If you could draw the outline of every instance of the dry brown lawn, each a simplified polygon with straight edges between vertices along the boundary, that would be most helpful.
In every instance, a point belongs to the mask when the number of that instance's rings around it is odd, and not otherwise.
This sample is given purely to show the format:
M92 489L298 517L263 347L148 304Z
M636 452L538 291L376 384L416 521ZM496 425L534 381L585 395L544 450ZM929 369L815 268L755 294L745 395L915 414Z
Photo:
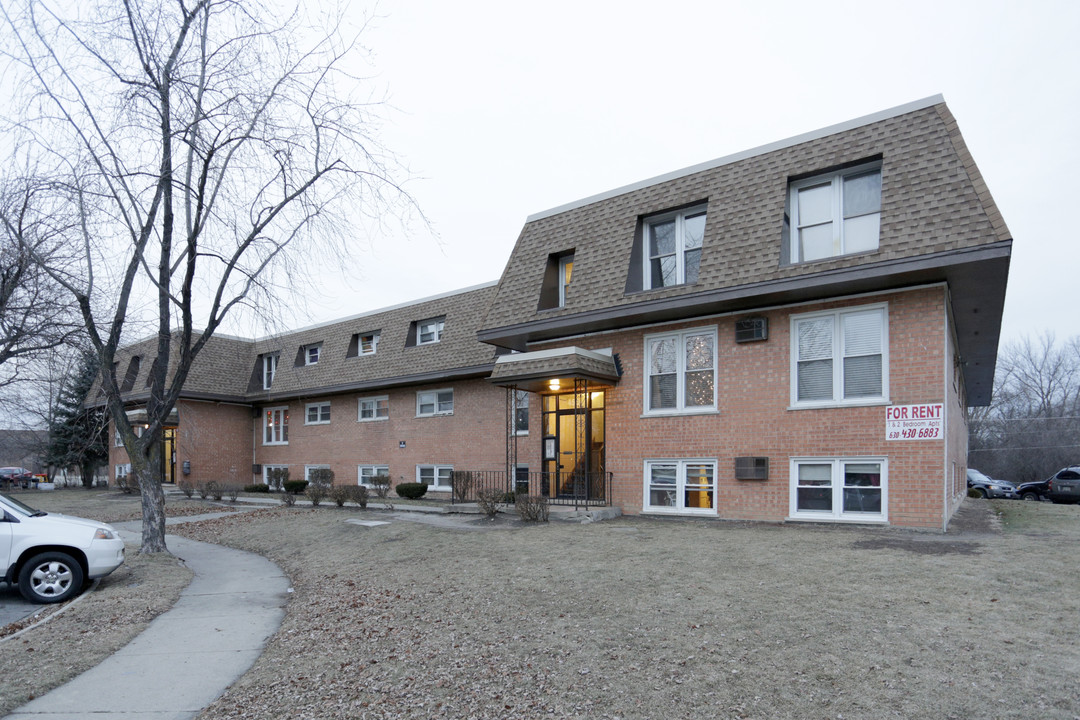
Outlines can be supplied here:
M925 534L891 529L634 518L585 525L562 522L531 526L478 519L447 528L415 515L330 507L259 510L170 529L183 535L262 553L283 567L294 587L284 623L253 668L201 716L205 718L533 718L1077 718L1080 714L1080 572L1080 506L968 500L949 535ZM366 527L344 522L348 519L389 519L389 525Z

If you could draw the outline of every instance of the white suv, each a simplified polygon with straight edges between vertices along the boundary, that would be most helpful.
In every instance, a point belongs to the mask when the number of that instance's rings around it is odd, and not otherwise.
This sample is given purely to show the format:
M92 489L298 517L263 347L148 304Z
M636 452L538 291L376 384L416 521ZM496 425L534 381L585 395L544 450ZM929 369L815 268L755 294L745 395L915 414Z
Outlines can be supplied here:
M81 518L37 511L9 495L0 493L0 578L12 585L18 584L20 592L27 600L37 603L57 603L68 599L80 591L86 581L106 576L124 562L124 543L114 529L106 524Z

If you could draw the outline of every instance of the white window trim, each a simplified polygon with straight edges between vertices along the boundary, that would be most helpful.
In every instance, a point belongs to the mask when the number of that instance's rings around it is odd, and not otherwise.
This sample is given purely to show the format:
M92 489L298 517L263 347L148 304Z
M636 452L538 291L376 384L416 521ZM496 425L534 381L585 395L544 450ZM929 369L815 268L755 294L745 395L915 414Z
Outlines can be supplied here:
M716 458L655 458L645 460L643 466L643 483L642 512L650 514L702 515L716 516L717 512L718 494L718 476L719 464ZM683 505L685 501L686 477L686 467L693 464L702 465L711 465L713 470L712 501L712 508L688 508ZM651 466L663 464L667 465L676 464L676 483L675 490L677 503L675 507L659 506L651 506L650 501Z
M565 307L566 303L566 291L568 286L572 280L574 256L573 253L559 258L558 277L559 289L558 307ZM570 270L570 279L567 278L567 273L568 265Z
M454 402L453 393L453 388L441 388L435 390L417 391L416 396L416 417L429 417L453 415L453 406L450 410L444 411L439 411L438 393L451 392L451 406ZM421 413L421 397L425 395L434 395L434 411L430 413Z
M287 469L290 467L288 465L278 464L274 464L270 465L263 465L263 470L261 478L261 482L265 485L269 485L268 474L270 470L277 469Z
M370 488L374 486L369 482L364 482L364 469L369 469L372 471L369 477L381 474L389 476L389 466L384 464L370 464L366 465L357 465L357 481L358 485ZM387 471L384 473L379 473L379 469Z
M514 436L523 437L529 435L529 409L531 404L528 391L515 390L513 398L513 414ZM526 410L526 428L522 430L517 429L517 410ZM525 400L525 406L518 406L518 397L517 393L522 393Z
M312 470L321 469L331 469L331 466L328 464L312 464L308 465L305 465L304 480L310 483L310 474Z
M818 262L846 255L864 252L871 252L874 250L861 250L849 252L845 250L844 223L842 204L842 184L845 177L877 171L881 175L882 161L876 161L845 169L806 178L790 184L788 200L790 221L789 256L792 264L807 262ZM800 252L799 213L798 192L803 189L827 183L832 185L832 222L838 227L840 251L832 255L810 260L802 260ZM880 248L880 225L879 227L878 248ZM880 218L881 210L879 205L878 214Z
M866 523L887 524L889 515L888 504L888 468L887 457L882 456L852 457L794 457L790 459L789 478L789 515L787 520L825 521L843 523ZM859 463L874 463L880 465L881 479L880 487L881 495L881 513L843 512L843 475L842 470L845 464L857 464ZM833 510L829 512L804 510L797 510L798 466L803 464L830 464L832 469Z
M264 390L271 388L276 376L276 369L278 364L279 356L277 353L263 354L262 363L262 386Z
M428 318L417 322L416 333L416 345L427 345L439 343L445 328L445 319L437 317L435 318ZM424 326L433 326L433 339L425 341L421 339Z
M119 428L117 427L114 431L114 447L124 447L123 439Z
M643 352L643 408L642 417L683 415L714 414L718 412L718 371L719 357L718 334L716 326L704 326L676 331L651 334L644 337ZM685 407L685 336L710 334L713 342L713 396L711 405ZM678 348L676 374L677 380L676 394L677 402L675 408L650 409L651 394L649 342L663 338L676 338Z
M329 419L331 402L327 401L323 402L305 404L304 425L319 425L330 424L331 420ZM314 421L310 421L310 410L313 408L320 408L318 415L319 419ZM323 420L321 410L324 406L327 410L327 419Z
M317 364L321 358L321 349L322 343L315 343L304 347L304 362L305 366L309 366ZM311 358L314 353L314 359Z
M685 224L687 216L694 216L705 213L707 222L707 203L675 211L668 212L645 218L643 222L642 242L643 280L642 289L647 290L658 290L686 285L686 277L685 256L687 250L685 240ZM676 281L673 285L653 287L651 273L650 235L652 226L663 223L672 219L676 220ZM704 241L701 248L690 248L704 251Z
M261 413L262 419L261 423L263 446L280 445L288 445L288 439L270 441L266 441L267 417L267 413L271 413L282 412L282 426L287 426L285 418L289 411L289 406L283 406L263 407ZM280 431L274 434L284 437L284 432Z
M380 396L371 396L358 398L357 403L357 422L370 422L385 421L389 419L389 395L382 395ZM366 400L375 403L375 416L368 418L362 417L363 404ZM378 404L380 400L386 401L387 407L387 416L378 416Z
M118 479L121 477L126 476L131 474L131 463L119 463L114 466L114 478Z
M359 333L357 337L357 356L366 356L375 355L377 352L377 348L380 338L381 332L372 332L368 333ZM371 344L372 348L370 351L365 351L363 347L363 338L366 336L371 336L372 340Z
M418 464L416 467L416 483L424 482L421 478L421 469L433 468L433 480L438 484L440 471L444 470L448 470L452 478L453 465L443 464ZM450 492L452 489L452 484L449 477L446 485L434 484L428 486L428 492Z
M790 410L802 409L868 406L889 404L889 372L890 360L889 349L888 302L875 304L847 307L824 311L792 315L790 319L789 333L790 341L790 364L789 368L790 382ZM880 396L843 399L842 326L840 319L843 315L872 311L880 311L882 320L881 326L882 336L882 391ZM829 316L834 317L833 342L833 398L829 400L798 400L798 339L797 324L799 320L819 318Z

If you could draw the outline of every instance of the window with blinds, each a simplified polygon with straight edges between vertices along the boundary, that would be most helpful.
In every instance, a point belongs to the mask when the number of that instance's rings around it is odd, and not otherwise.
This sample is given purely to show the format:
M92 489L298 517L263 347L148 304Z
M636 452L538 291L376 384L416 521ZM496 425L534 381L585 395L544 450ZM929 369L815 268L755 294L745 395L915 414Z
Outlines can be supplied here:
M792 316L792 405L824 405L884 401L887 395L887 306L880 305L820 313Z

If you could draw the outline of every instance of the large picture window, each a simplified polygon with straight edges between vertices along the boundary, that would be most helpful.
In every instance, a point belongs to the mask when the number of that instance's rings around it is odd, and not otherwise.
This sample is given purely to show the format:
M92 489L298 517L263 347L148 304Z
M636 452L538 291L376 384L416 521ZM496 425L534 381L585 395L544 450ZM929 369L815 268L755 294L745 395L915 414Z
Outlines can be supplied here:
M647 219L644 224L645 260L645 288L653 289L697 282L706 218L706 206L697 206L689 209L667 213Z
M791 468L791 516L813 519L840 519L870 521L886 520L886 464L884 458L811 458L793 460Z
M716 514L716 459L666 460L645 461L645 485L644 510L651 512L698 514Z
M792 316L792 406L817 406L841 404L866 404L886 401L888 394L888 360L887 307L879 306Z
M794 263L878 249L879 243L881 196L881 164L871 164L792 183L789 207L792 226L792 242L790 256Z
M680 332L645 337L645 365L647 372L644 409L646 414L665 414L716 410L716 360L717 334L715 328L697 328Z
M288 443L288 429L289 411L288 407L276 407L274 408L266 408L264 412L264 428L263 445L279 445Z

